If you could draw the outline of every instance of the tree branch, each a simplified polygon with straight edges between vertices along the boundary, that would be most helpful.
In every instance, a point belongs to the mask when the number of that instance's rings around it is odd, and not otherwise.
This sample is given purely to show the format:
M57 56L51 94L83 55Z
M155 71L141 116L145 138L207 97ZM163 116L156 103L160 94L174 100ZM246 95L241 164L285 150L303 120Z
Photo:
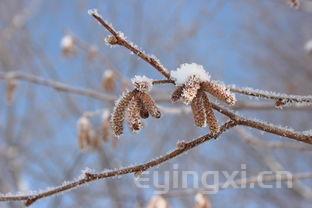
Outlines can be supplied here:
M161 164L180 155L185 152L199 145L212 139L215 139L227 130L233 128L237 124L231 120L222 125L219 132L215 134L211 134L211 133L195 139L188 142L183 141L177 144L177 148L166 154L165 155L155 159L143 164L132 166L111 171L107 171L99 173L86 172L76 180L69 182L64 183L64 184L54 188L50 188L46 191L39 192L34 194L28 194L14 195L6 194L0 195L0 201L25 201L25 205L28 206L40 199L59 194L69 190L72 190L80 187L85 184L106 178L114 177L123 175L131 173L139 174L151 168Z

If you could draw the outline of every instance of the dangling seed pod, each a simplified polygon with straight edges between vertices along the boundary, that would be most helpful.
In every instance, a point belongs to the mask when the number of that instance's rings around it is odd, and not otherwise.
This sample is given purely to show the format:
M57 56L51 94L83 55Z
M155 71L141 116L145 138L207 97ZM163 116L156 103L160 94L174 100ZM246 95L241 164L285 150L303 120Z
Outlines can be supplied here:
M202 82L201 85L201 89L211 94L220 100L225 102L230 105L234 105L236 101L235 95L233 94L228 90L226 88L223 84L218 83L214 81L208 81L206 82Z
M206 118L206 122L209 126L210 129L212 133L216 133L219 132L220 128L217 121L216 117L213 111L212 105L209 100L207 95L203 92L199 92L202 94L203 102L205 109Z
M206 123L205 116L205 107L204 107L202 95L199 92L196 97L192 100L191 106L193 114L194 122L195 120L195 125L199 127L204 127Z

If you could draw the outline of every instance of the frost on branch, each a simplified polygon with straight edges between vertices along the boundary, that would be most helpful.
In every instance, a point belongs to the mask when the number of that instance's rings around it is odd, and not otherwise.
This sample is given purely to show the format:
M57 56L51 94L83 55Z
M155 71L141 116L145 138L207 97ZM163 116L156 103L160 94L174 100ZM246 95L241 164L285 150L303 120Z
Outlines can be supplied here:
M135 89L130 92L127 92L122 95L120 99L116 102L114 110L112 114L111 122L112 128L114 133L117 137L123 134L123 125L125 118L130 126L130 128L133 132L137 132L143 128L143 124L141 119L146 119L150 115L156 118L160 118L161 114L159 109L156 105L154 100L148 93L152 87L152 80L144 76L135 76L132 80L133 86L134 84Z
M209 125L211 132L215 133L219 131L219 126L216 118L213 111L212 106L206 94L206 92L212 95L218 99L230 105L234 105L236 101L235 95L232 93L230 91L223 83L216 81L210 79L210 75L204 70L203 66L193 63L191 64L183 64L175 71L171 71L171 77L175 82L177 86L171 97L172 101L175 102L181 99L186 105L191 104L192 110L194 117L195 125L199 127L204 127L206 124Z

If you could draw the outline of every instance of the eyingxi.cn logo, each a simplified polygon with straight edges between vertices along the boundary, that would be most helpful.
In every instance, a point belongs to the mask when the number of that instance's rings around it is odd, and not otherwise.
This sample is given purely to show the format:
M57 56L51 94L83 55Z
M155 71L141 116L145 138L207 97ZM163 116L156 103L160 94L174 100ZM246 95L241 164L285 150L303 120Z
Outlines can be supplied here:
M166 194L172 191L180 190L184 191L199 190L203 193L209 194L213 194L223 189L238 189L253 188L257 187L267 189L287 187L285 188L293 188L293 177L290 171L263 171L254 176L247 177L247 165L242 163L238 170L231 171L211 170L199 172L192 170L180 170L178 164L174 164L169 170L161 171L156 170L143 172L135 178L135 183L137 187L145 189L152 188L155 190L156 194Z

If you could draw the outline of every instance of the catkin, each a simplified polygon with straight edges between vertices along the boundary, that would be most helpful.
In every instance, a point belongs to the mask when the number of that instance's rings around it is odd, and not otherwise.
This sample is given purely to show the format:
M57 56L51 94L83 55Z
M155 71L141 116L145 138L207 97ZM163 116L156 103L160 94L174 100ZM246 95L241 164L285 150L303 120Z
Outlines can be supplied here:
M201 85L201 89L211 94L220 100L225 102L230 105L234 105L236 101L235 95L230 92L230 91L226 89L226 87L221 84L212 81L202 82Z
M148 118L149 117L149 113L145 106L144 107L144 102L143 104L142 100L139 99L137 95L135 96L138 101L138 103L140 111L140 117L144 119Z
M130 102L128 107L127 110L127 120L129 124L130 128L133 132L136 132L140 130L143 126L140 116L140 111L139 100L134 96Z
M219 126L217 120L213 111L212 105L211 104L209 100L207 95L203 92L198 92L201 94L203 101L203 102L205 109L206 118L206 122L209 126L210 129L212 133L216 133L219 132L220 127Z
M134 91L130 92L129 92L123 95L117 102L115 106L115 108L112 114L111 123L113 131L115 135L115 136L119 136L123 134L123 124L125 117L125 112L128 107L129 104L135 93Z
M196 97L193 100L191 104L192 112L193 112L193 116L195 123L196 126L200 127L204 127L206 122L205 119L205 108L203 104L203 101L201 93L198 93Z
M177 87L173 93L172 92L171 101L173 102L177 102L181 98L183 90L185 85L184 85Z
M144 92L137 92L136 94L137 96L142 102L144 106L150 115L156 118L160 118L161 116L161 115L160 111L156 105L156 104L153 98L148 94Z
M195 97L197 94L197 92L200 87L200 83L197 77L193 76L191 77L190 77L188 81L185 83L185 87L183 88L182 95L183 102L188 105L188 104L192 102L192 101Z

